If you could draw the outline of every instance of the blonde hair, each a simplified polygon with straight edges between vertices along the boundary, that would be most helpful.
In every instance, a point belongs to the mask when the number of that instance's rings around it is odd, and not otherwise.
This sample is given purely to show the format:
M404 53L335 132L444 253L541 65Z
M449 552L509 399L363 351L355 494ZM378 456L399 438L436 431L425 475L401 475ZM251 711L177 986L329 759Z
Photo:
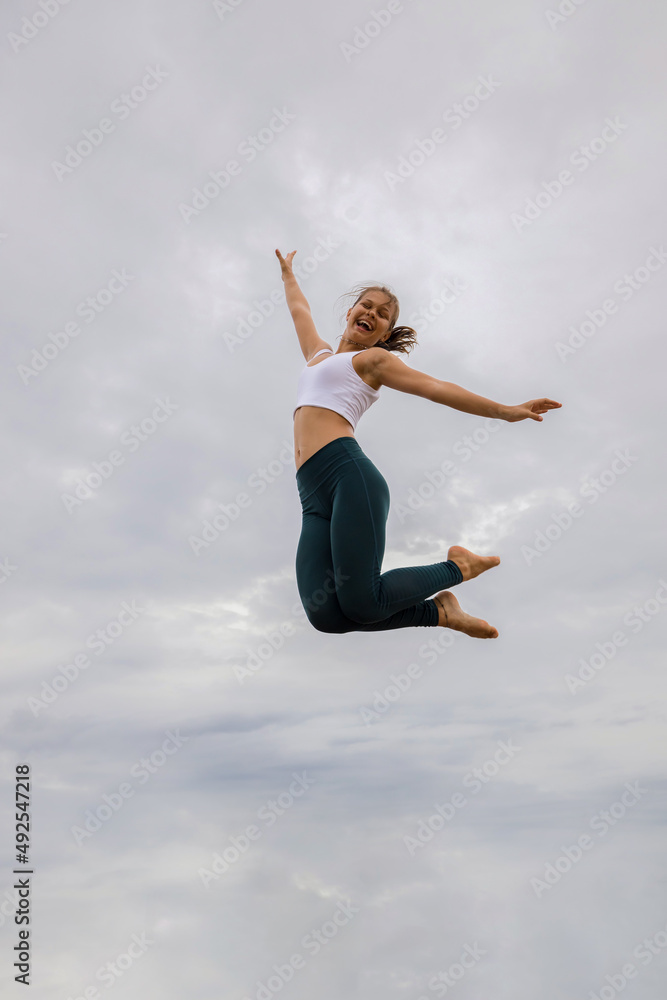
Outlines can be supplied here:
M390 335L383 343L375 345L386 350L408 354L417 343L417 332L409 326L395 326L399 313L400 306L397 296L390 288L380 283L373 283L369 284L361 283L339 297L345 299L353 298L352 307L357 304L369 291L378 291L387 296L393 308L393 315L389 325Z

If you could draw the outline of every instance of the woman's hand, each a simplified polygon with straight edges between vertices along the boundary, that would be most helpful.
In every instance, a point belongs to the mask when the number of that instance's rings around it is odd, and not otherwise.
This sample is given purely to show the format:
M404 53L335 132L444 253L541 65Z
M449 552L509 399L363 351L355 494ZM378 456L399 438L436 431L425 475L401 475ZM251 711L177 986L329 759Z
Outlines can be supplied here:
M539 415L546 412L551 409L560 408L563 404L546 398L541 398L527 402L518 406L514 406L506 407L503 414L503 419L511 422L523 420L529 418L539 421L543 421L543 417Z
M287 276L288 277L293 276L292 265L292 261L296 251L289 252L286 258L283 257L278 249L274 251L279 260L281 268L281 275L283 282Z

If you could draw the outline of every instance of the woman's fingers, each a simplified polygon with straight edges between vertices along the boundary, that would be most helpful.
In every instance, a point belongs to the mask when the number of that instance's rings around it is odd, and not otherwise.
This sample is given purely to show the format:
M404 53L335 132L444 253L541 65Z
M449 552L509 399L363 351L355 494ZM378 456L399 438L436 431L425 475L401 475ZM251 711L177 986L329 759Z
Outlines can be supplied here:
M540 414L547 412L551 409L561 407L562 403L545 398L528 401L529 402L510 408L510 412L506 419L513 420L524 420L528 418L541 422L543 418Z
M276 247L275 252L279 260L282 267L290 268L294 256L297 251L293 251L287 254L286 258L283 257L279 250Z
M559 408L563 405L556 401L546 398L533 400L524 405L535 413L544 413L553 408Z

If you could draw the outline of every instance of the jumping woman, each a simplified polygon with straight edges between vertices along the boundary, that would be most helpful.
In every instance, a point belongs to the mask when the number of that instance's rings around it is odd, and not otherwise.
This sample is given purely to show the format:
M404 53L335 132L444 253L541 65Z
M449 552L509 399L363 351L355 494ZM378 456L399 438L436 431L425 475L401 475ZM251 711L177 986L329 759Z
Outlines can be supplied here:
M385 528L390 506L389 488L383 476L359 446L354 433L359 418L377 399L382 386L418 396L472 414L509 421L542 420L541 414L563 405L546 397L515 406L506 406L474 394L461 387L407 367L395 354L408 352L416 343L416 332L410 327L396 326L400 304L391 290L382 285L357 288L358 296L346 315L347 324L336 352L319 336L307 301L292 270L293 250L285 259L277 249L287 302L306 363L299 379L294 421L296 480L303 513L302 528L296 555L296 575L300 597L310 623L321 632L375 631L420 626L442 626L479 638L497 638L498 630L485 621L465 613L449 589L499 564L498 556L479 556L460 546L449 547L447 561L381 572L385 543Z

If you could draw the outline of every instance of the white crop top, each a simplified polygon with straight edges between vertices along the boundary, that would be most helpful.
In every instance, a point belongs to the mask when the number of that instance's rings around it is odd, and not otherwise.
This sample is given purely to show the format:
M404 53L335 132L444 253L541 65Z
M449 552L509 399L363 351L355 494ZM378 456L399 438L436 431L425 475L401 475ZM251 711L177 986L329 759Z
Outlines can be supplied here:
M379 390L374 389L361 378L353 367L352 359L358 352L343 352L335 354L329 349L324 349L316 353L311 360L323 353L329 352L332 356L314 365L307 364L300 374L297 390L297 401L294 413L301 406L307 405L330 409L342 415L355 428L361 416L379 398Z

